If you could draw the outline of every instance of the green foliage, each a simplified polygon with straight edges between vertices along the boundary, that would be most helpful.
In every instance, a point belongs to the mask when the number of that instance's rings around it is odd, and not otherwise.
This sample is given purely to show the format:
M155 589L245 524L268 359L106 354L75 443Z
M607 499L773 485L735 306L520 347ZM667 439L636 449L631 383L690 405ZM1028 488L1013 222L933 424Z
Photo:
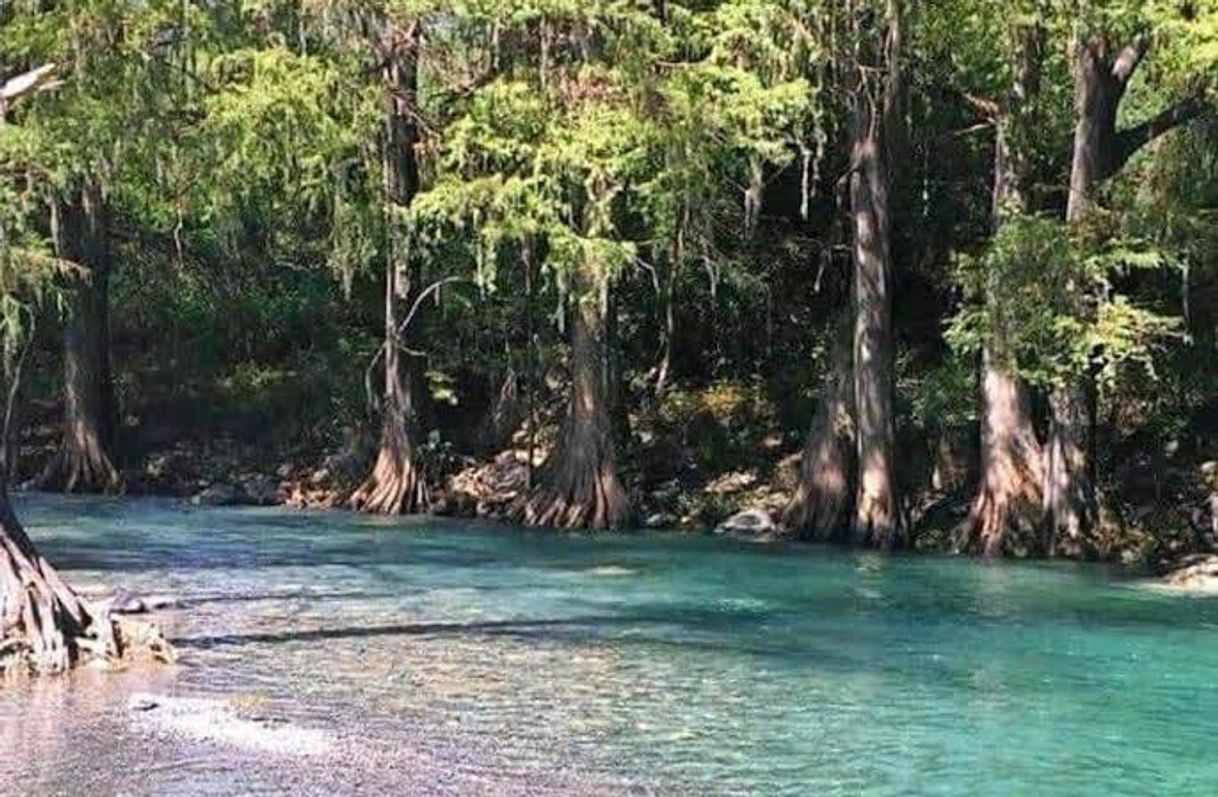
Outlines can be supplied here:
M1117 291L1117 279L1133 271L1161 269L1169 264L1163 253L1139 241L1112 240L1098 247L1062 222L1042 216L1022 216L1005 221L981 256L959 258L960 282L973 299L949 323L946 338L960 353L978 356L989 341L1002 341L990 354L1031 383L1045 388L1094 372L1105 386L1112 386L1124 366L1137 366L1153 377L1156 355L1165 340L1180 334L1180 321L1139 306Z

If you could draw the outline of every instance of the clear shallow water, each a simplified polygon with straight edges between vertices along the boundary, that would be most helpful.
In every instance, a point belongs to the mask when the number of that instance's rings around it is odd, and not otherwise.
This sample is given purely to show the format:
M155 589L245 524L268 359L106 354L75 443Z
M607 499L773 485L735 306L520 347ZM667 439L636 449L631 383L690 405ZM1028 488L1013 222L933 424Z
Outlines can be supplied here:
M1074 795L1213 794L1218 775L1218 601L1166 596L1112 581L1101 571L1042 565L985 565L957 559L889 558L819 549L778 550L703 538L651 536L566 537L431 520L395 521L258 509L196 509L161 501L30 497L19 508L40 548L79 585L172 594L182 607L158 613L183 658L175 668L110 674L88 672L0 692L0 794L818 794L1069 794ZM254 718L325 734L324 749L269 750L247 739L191 737L128 704L140 692L210 701Z

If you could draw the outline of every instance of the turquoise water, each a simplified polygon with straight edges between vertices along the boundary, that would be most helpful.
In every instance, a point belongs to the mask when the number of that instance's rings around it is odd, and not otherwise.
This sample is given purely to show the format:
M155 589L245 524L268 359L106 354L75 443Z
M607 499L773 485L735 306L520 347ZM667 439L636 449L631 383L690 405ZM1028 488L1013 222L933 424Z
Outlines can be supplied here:
M0 692L0 794L810 794L1073 795L1213 794L1218 778L1218 601L1160 594L1115 579L1098 569L879 556L816 548L782 550L712 539L657 535L570 537L435 520L380 521L353 516L260 509L193 509L168 501L28 498L19 507L42 551L90 591L113 587L172 595L179 605L158 614L183 656L177 667L115 674L90 673ZM212 700L278 726L322 732L328 741L318 749L268 750L235 737L205 738L129 708L133 693Z

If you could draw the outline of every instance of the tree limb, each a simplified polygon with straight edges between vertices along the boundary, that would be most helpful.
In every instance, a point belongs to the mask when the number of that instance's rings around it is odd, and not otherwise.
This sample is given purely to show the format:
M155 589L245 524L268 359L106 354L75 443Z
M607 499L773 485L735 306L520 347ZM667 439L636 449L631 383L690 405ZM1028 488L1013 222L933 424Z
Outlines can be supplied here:
M1117 173L1140 148L1175 128L1188 123L1206 111L1207 107L1200 96L1194 95L1179 101L1141 123L1118 133L1112 160L1109 171L1109 175Z
M32 92L48 88L47 84L52 78L58 64L51 62L16 76L6 81L0 89L0 101L7 103Z
M1123 85L1127 83L1137 68L1150 46L1149 36L1139 33L1125 46L1115 61L1112 68L1112 75Z
M976 95L966 92L961 92L961 95L968 105L985 119L992 123L995 120L1001 115L1002 111L1000 103L993 99Z

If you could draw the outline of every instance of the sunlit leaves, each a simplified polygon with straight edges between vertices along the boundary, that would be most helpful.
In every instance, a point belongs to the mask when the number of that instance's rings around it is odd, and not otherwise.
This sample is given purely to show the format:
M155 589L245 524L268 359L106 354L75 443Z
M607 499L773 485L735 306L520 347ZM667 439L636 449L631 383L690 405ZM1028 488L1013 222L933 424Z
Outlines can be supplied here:
M1142 242L1117 239L1098 248L1062 222L1042 216L1020 216L1005 222L981 257L960 259L961 280L973 297L988 296L991 301L968 303L950 323L946 335L958 352L978 354L989 341L1000 340L1003 345L990 356L1000 353L1007 359L1002 364L1033 384L1050 387L1091 372L1105 385L1113 385L1124 367L1135 366L1153 376L1156 353L1167 340L1180 334L1180 320L1143 308L1118 291L1117 279L1131 271L1163 269L1171 264L1163 253Z

